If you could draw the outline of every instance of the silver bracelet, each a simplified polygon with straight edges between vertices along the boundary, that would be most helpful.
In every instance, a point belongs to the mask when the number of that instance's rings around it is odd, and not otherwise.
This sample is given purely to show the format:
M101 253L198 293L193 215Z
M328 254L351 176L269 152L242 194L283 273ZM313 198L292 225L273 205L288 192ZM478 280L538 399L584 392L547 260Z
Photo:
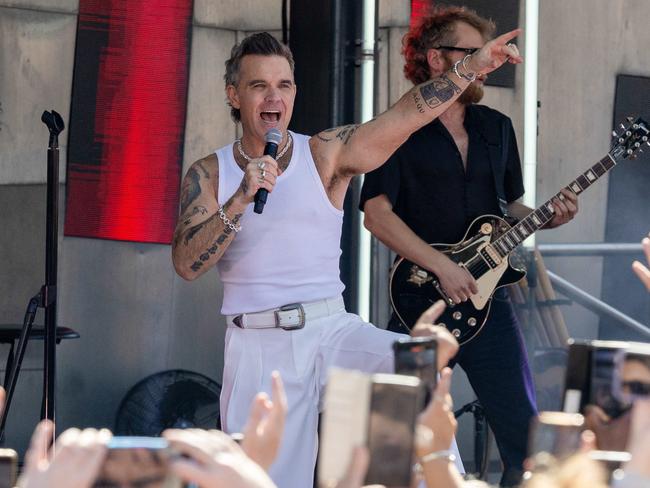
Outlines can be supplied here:
M459 60L453 65L452 69L454 73L461 79L463 79L469 82L473 82L477 77L476 73L472 72L470 73L466 65L466 60L472 55L468 55L461 60ZM462 74L459 72L458 67L461 64L466 73Z
M456 461L456 456L452 451L448 450L444 450L440 451L436 451L429 453L425 455L420 458L420 462L416 463L413 467L413 471L417 473L421 473L423 469L422 465L435 460L444 460L448 462L448 463L452 463Z
M222 205L218 210L218 215L220 219L221 219L225 226L236 233L238 233L242 229L241 225L238 225L232 222L226 215L223 209Z

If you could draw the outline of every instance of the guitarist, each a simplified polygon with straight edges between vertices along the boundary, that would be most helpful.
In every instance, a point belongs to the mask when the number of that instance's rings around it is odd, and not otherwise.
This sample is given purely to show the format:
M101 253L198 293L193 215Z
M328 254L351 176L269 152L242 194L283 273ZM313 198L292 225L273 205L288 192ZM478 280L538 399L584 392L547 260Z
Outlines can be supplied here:
M366 176L359 207L365 212L365 226L381 241L401 256L437 274L443 288L457 304L478 291L476 282L468 272L427 244L433 243L456 243L462 239L468 226L476 217L486 214L502 215L490 158L496 159L501 177L507 211L513 218L524 218L531 210L518 201L524 192L518 149L510 119L500 112L477 104L482 99L485 76L480 76L440 117L414 133L391 157L388 162ZM465 371L482 405L497 442L504 467L501 486L517 485L520 479L526 451L529 420L536 414L533 382L520 330L505 290L500 289L495 293L488 319L481 333L461 348L457 361ZM494 24L463 7L436 8L406 35L403 42L406 77L415 84L437 77L485 43L494 30ZM547 227L556 227L572 220L578 209L577 197L564 189L565 201L553 200L555 215ZM388 329L400 332L406 331L394 314Z

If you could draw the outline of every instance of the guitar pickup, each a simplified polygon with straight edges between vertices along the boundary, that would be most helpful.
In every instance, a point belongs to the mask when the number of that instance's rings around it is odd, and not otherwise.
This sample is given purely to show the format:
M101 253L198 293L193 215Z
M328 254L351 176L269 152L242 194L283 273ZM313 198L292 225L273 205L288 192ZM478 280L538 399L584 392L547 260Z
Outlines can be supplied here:
M499 255L491 246L487 245L480 250L480 254L486 263L493 269L500 265L502 261L501 257Z

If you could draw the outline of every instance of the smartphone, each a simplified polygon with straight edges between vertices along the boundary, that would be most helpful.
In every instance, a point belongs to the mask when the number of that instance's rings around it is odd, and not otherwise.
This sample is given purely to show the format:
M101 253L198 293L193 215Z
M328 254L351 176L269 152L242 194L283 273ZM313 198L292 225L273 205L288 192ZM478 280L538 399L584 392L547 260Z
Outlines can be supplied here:
M437 342L435 337L412 337L400 339L394 342L393 346L395 361L395 374L415 376L419 378L428 392L432 392L435 388L437 383Z
M12 449L0 448L0 488L12 488L16 485L18 456L16 451Z
M632 405L636 399L650 397L650 344L634 344L624 350L621 350L616 353L614 361L615 365L612 389L613 395L618 401L627 406Z
M367 484L382 484L386 486L403 487L410 487L414 454L414 434L417 416L424 407L424 392L422 384L418 377L398 375L374 375L371 390L371 398L368 428L368 447L370 454L370 461L365 482Z
M331 368L326 388L320 436L321 442L318 461L318 486L335 486L343 479L351 461L354 448L358 446L367 446L370 458L365 484L380 483L389 486L410 486L413 461L414 433L417 416L424 406L424 389L419 378L413 376L381 374L371 375L357 371Z
M584 419L582 415L574 413L544 411L531 421L531 427L529 437L529 457L533 458L541 453L548 453L559 459L563 459L577 452L580 447L581 441L581 435L584 424Z
M170 474L168 469L169 461L173 453L165 439L157 437L146 437L114 436L108 444L108 453L94 484L93 488L110 488L124 486L145 486L149 488L178 488L182 486L180 480Z
M612 418L617 418L627 410L626 405L613 396L613 386L615 366L615 358L617 353L630 347L631 343L618 341L573 341L569 341L569 350L563 399L563 412L576 413L584 412L584 408L588 405L596 405Z

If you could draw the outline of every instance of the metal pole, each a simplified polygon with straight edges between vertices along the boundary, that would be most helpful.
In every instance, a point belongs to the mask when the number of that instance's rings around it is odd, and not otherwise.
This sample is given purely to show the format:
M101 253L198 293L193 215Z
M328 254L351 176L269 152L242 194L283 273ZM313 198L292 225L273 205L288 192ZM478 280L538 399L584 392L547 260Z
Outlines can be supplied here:
M626 315L604 302L594 297L551 271L547 271L548 276L556 288L565 295L590 310L607 316L628 327L644 334L650 337L650 328L643 324Z
M361 73L361 95L360 118L361 124L370 120L374 117L375 85L375 55L377 20L377 0L363 0L362 21L362 33L360 59ZM363 224L363 218L358 218L359 244L358 254L359 264L357 280L358 286L357 300L358 298L357 312L364 320L369 321L370 316L371 236ZM363 183L363 176L360 176L360 183Z
M537 246L540 252L546 256L600 256L616 254L631 254L642 253L642 247L640 243L576 243L574 244L540 244Z

